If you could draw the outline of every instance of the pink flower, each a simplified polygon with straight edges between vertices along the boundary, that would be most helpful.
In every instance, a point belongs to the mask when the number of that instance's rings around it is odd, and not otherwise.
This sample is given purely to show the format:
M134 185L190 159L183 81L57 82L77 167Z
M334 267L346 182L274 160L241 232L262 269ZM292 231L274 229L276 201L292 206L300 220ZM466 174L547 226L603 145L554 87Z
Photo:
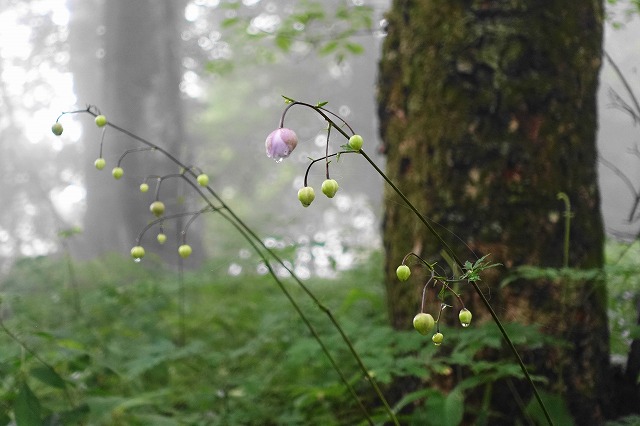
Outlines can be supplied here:
M288 157L297 145L298 140L294 131L287 128L279 128L268 135L265 142L266 152L267 156L279 162Z

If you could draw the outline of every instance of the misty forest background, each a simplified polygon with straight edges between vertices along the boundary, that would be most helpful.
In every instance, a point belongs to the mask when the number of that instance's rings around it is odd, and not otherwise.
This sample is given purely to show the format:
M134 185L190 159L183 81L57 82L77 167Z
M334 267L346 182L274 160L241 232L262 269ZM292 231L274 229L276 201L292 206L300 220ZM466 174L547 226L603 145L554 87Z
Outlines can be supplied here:
M183 260L175 253L186 218L165 223L166 245L156 244L153 231L142 240L148 254L137 264L128 254L148 220L153 191L143 195L138 188L144 178L176 168L154 153L126 156L124 177L116 182L109 172L132 142L129 136L107 129L103 150L107 168L95 170L102 134L87 114L63 117L64 134L54 137L50 127L61 112L96 105L109 121L164 148L207 173L217 192L308 286L339 321L403 425L547 424L497 328L466 288L459 289L473 307L474 321L468 329L446 322L445 343L439 347L410 327L424 280L403 286L392 275L405 253L422 249L402 201L389 192L367 163L352 155L332 162L332 176L341 186L336 198L328 199L319 192L325 168L313 167L308 178L316 188L316 201L305 210L296 197L310 159L325 155L326 124L303 109L289 111L286 125L297 132L300 142L291 157L278 164L265 156L264 139L278 124L286 96L313 104L324 102L363 136L368 155L407 187L410 195L444 226L438 229L472 261L489 251L504 266L481 286L527 362L555 424L640 424L640 342L639 153L638 2L614 0L581 12L603 16L604 41L590 40L598 81L591 145L560 154L575 159L568 170L596 167L599 205L588 211L575 197L573 253L563 265L560 242L547 249L553 259L513 257L537 248L534 241L482 245L483 228L472 238L466 236L487 213L457 200L467 189L456 181L459 168L426 166L449 194L419 185L418 171L405 176L401 156L429 158L421 148L403 153L412 127L393 121L415 107L399 98L438 84L437 69L414 84L396 55L408 51L422 59L421 37L441 37L435 45L456 46L458 11L467 7L480 17L510 24L509 13L536 8L470 0L439 9L409 1L365 0L324 1L208 0L181 1L7 0L0 2L0 316L0 424L232 425L239 424L367 424L362 412L256 253L216 214L201 215L188 229L193 255ZM275 271L304 309L377 424L392 423L325 314L275 264ZM471 123L447 119L458 116L451 105L466 97L454 92L448 98L429 97L426 111L446 129L472 129ZM170 183L162 188L168 211L198 210L199 200L184 186ZM606 286L601 319L575 315L570 299L592 302L601 286ZM564 205L554 193L545 219L554 224L552 241L562 241ZM583 371L580 364L598 356L607 360ZM493 197L497 206L513 205L506 193ZM560 170L553 153L537 160ZM576 46L589 44L577 33L571 37ZM590 249L603 255L602 262L591 262ZM598 161L581 163L590 148ZM505 223L491 232L513 234ZM591 124L569 117L575 129ZM518 293L528 283L540 293ZM563 70L566 64L556 57L551 66ZM437 143L457 145L454 135ZM512 184L514 175L502 175L498 180ZM506 217L527 216L522 207ZM406 132L396 144L393 133ZM398 114L397 104L411 105Z

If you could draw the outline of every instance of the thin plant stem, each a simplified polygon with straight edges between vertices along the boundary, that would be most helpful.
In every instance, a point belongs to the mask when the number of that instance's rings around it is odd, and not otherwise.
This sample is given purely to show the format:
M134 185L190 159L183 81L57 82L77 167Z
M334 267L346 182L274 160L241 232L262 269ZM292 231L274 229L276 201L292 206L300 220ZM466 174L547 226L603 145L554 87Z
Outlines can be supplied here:
M629 95L633 103L634 108L629 111L632 115L635 123L640 119L640 103L635 95L635 94L620 68L607 51L604 51L605 58L607 59L612 66L615 72L618 76L623 84L625 89Z
M520 355L499 318L491 305L476 282L470 280L469 282L472 286L485 307L498 327L504 339L511 351L534 394L534 396L539 404L549 425L554 425L551 417ZM443 249L451 258L460 269L464 271L464 264L457 255L443 239L429 222L417 209L393 182L361 148L359 152L365 159L393 190L405 203L436 239ZM329 124L334 124L334 128L343 135L347 140L351 137L339 127L324 113L322 108L306 103L297 101L288 105L281 117L280 123L281 127L284 125L284 118L287 111L294 105L301 105L313 109L325 119Z
M344 331L328 308L322 304L319 300L275 252L268 248L251 228L234 213L209 185L207 190L221 206L220 214L239 231L256 252L263 260L271 275L303 321L352 395L357 401L369 423L374 424L353 388L344 375L331 355L323 341L290 293L286 289L259 247L266 251L274 260L284 268L311 299L317 307L327 315L351 353L365 377L384 406L386 412L395 426L400 424L373 377L372 377ZM107 125L124 134L161 153L192 177L197 177L195 173L175 156L164 149L141 137L109 121ZM183 175L187 183L191 185L213 209L220 208L214 206L206 195L189 179ZM71 112L73 113L82 112L94 116L98 115L89 107L85 110ZM336 128L342 133L342 129Z
M325 355L340 378L358 404L370 425L374 424L365 407L352 386L344 375L321 338L309 320L291 294L277 275L266 257L262 252L256 243L256 239L249 230L226 214L233 214L231 210L227 208L226 212L221 212L222 216L235 227L237 231L241 234L263 261L269 272L279 288L291 304L323 351ZM262 248L267 249L280 265L286 268L293 277L297 278L285 265L282 261L263 245ZM400 425L393 415L394 424Z
M475 281L469 281L479 297L482 303L489 312L493 320L498 327L504 339L511 351L532 390L537 401L540 406L549 425L554 425L549 413L525 364L503 325L493 308L478 285ZM455 262L462 270L465 266L455 253L435 230L427 220L416 208L400 190L373 161L362 149L360 152L363 156L378 173L391 187L396 193L406 204L442 246L445 251Z
M568 269L569 263L570 234L571 215L572 217L570 200L567 193L561 192L557 194L557 198L563 201L565 206L565 210L563 214L565 219L564 225L565 225L564 233L563 246L563 267Z
M54 367L48 363L42 358L38 354L37 352L28 345L7 327L2 319L0 315L0 327L5 333L8 336L22 347L22 349L31 355L39 362L54 373L59 376ZM63 390L66 398L70 406L75 407L68 389L66 381L63 381Z

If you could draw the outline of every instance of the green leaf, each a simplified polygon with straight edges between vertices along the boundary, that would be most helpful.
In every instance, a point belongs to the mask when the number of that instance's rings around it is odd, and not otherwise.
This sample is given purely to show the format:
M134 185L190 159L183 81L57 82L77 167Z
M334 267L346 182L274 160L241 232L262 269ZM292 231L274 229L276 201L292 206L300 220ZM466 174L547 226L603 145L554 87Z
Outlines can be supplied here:
M226 75L230 73L234 69L234 65L232 61L223 59L221 60L215 60L209 61L205 64L205 68L207 72L218 75Z
M444 406L444 425L450 425L454 426L460 424L462 420L464 412L464 395L459 389L455 389L446 396Z
M435 395L436 397L440 395L439 391L429 388L417 390L406 395L399 401L394 405L393 410L396 414L406 406L418 400L425 398L429 398Z
M327 43L323 46L320 48L318 53L321 55L327 55L333 52L338 48L339 44L339 42L335 40L334 40Z
M345 46L348 51L353 54L361 54L363 53L365 49L364 48L361 44L348 42Z
M295 100L286 96L282 95L281 96L285 99L285 103L287 103L287 104L296 102Z
M15 401L14 412L17 426L38 426L42 424L42 419L41 406L39 400L31 390L26 382L22 381L18 394Z
M292 40L290 37L280 34L278 34L275 38L275 42L276 44L282 51L287 52L289 51L292 44Z
M240 21L241 20L237 17L231 17L233 18L228 18L223 20L221 24L222 29L231 27L239 23Z
M559 395L548 393L543 391L539 391L540 396L551 417L556 424L571 426L575 424L571 415L563 398ZM531 398L531 399L525 410L528 415L538 424L546 424L547 422L546 418L538 402L535 398Z
M70 425L73 424L87 424L86 419L90 412L89 406L87 404L83 404L70 410L58 413L60 424ZM51 421L50 424L54 424Z
M318 102L316 105L316 107L320 107L319 108L324 106L328 104L328 101L321 101L323 102Z
M59 389L65 389L66 383L62 377L51 367L46 365L41 365L43 366L36 367L30 370L30 375L43 383Z

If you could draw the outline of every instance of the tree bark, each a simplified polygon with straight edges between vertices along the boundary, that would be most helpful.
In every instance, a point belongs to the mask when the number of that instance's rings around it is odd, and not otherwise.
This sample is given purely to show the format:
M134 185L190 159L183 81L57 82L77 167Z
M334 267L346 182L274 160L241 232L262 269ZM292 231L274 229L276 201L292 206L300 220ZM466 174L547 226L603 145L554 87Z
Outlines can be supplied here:
M549 390L563 395L578 425L600 423L607 407L606 382L609 348L604 280L520 280L498 291L500 281L516 266L563 267L563 204L556 198L559 191L567 194L572 204L569 266L586 270L603 266L603 232L596 170L596 92L601 59L603 4L599 1L470 1L432 2L395 0L388 16L388 35L384 43L379 78L379 112L382 136L387 154L387 172L423 214L439 224L442 237L457 250L459 257L471 260L490 253L492 261L503 263L504 269L485 274L482 285L493 290L491 303L503 305L502 318L538 325L545 333L564 338L570 345L543 348L523 354L533 373L549 377ZM385 198L384 245L386 252L386 286L390 319L395 328L408 328L419 307L423 279L412 279L411 284L398 284L394 271L406 253L413 251L428 259L447 265L439 255L441 248L396 197L389 192ZM511 421L520 413L498 390L492 407ZM463 297L474 309L474 319L488 319L469 288L463 290Z

